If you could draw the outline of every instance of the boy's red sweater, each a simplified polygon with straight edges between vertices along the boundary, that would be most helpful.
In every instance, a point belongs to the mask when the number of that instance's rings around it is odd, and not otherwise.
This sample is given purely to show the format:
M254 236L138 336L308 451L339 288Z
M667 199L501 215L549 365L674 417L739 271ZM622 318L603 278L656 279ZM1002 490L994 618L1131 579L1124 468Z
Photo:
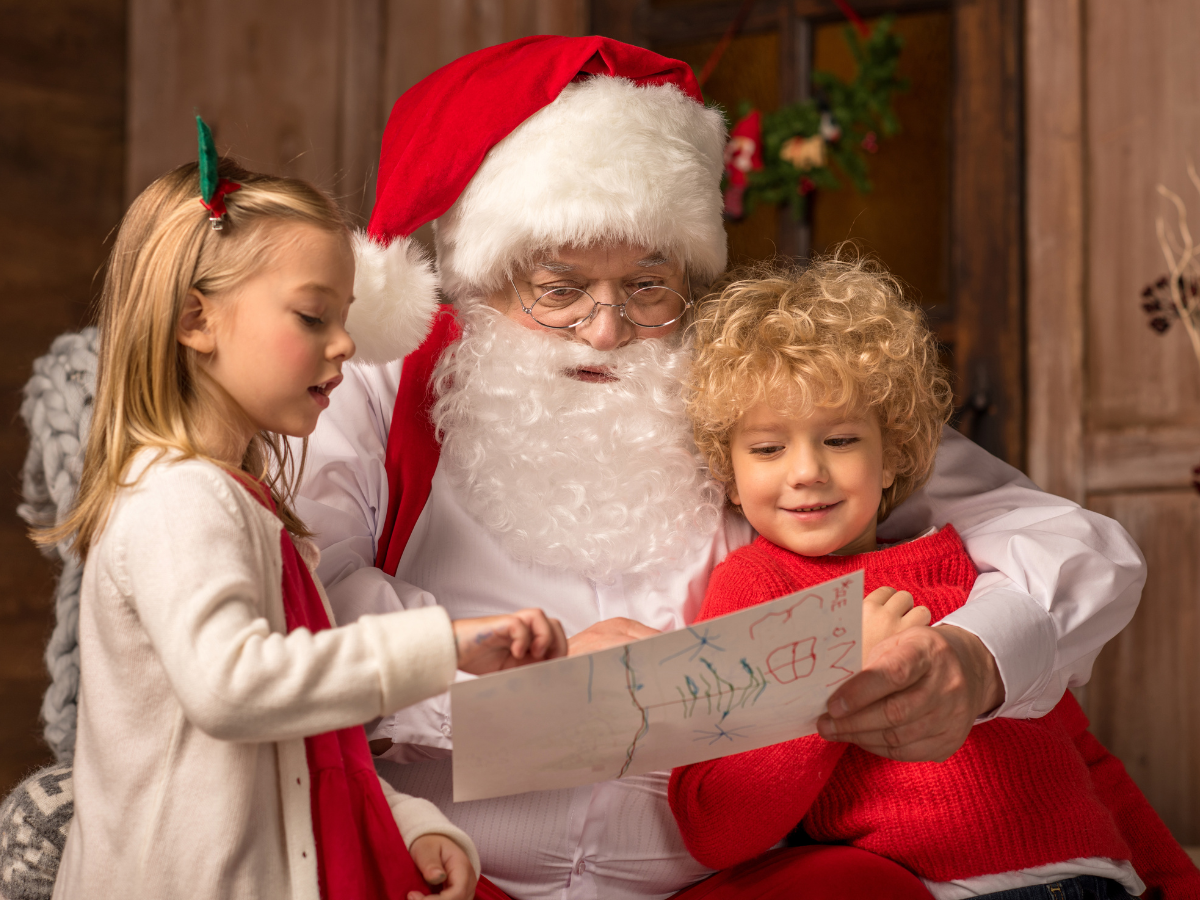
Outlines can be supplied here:
M886 856L931 881L946 881L1025 869L1077 858L1100 857L1130 861L1131 851L1097 791L1075 740L1088 724L1070 693L1048 716L1034 720L995 719L975 726L962 748L944 763L892 762L845 743L830 743L815 735L675 770L670 783L670 802L689 851L701 862L721 869L758 855L775 845L802 820L807 834L821 843L846 843ZM977 573L956 532L948 525L938 534L879 551L855 556L805 558L759 538L715 568L699 620L733 612L863 568L867 593L883 585L907 590L939 620L965 603Z

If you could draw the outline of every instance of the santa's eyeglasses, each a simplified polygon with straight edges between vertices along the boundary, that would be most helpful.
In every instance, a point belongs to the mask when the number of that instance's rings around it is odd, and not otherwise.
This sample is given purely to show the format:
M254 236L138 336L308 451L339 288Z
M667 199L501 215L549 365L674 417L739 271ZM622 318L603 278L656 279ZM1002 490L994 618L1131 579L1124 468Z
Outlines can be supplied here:
M618 309L622 317L640 328L659 328L669 326L680 320L693 301L665 285L651 285L634 290L628 294L624 303L616 304L598 302L585 289L572 287L553 287L540 294L529 307L510 276L510 282L524 312L532 317L538 324L555 329L570 329L584 324L594 318L601 307ZM690 296L690 277L686 288Z

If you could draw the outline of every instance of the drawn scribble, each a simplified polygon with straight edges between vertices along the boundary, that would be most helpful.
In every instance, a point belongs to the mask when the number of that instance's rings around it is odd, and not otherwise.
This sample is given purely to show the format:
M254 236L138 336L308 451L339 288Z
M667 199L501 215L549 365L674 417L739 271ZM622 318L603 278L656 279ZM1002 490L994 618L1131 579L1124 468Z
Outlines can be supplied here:
M841 580L840 584L834 586L834 596L829 606L830 611L834 611L848 604L848 590L852 582L851 578Z
M743 734L741 729L735 729L725 730L720 723L714 723L713 730L708 731L697 729L693 732L699 736L692 739L695 741L708 740L710 746L716 743L722 739L726 739L732 742L737 738L744 738L748 735Z
M700 652L707 647L724 653L724 649L712 642L720 639L720 634L709 636L709 631L706 627L703 635L697 634L696 630L689 626L686 630L696 639L696 643L666 657L659 662L660 666L684 654L690 653L689 662L694 661Z
M845 635L848 631L843 627L839 626L833 629L832 636L836 638L839 638Z
M798 600L786 609L770 613L751 624L749 631L750 638L754 640L754 632L756 628L772 619L782 617L782 621L774 624L773 628L777 629L788 622L792 617L795 611L807 601L816 600L823 609L824 598L817 594L808 594Z
M649 709L643 706L637 696L637 692L640 688L630 659L629 646L625 645L623 656L623 661L626 672L626 681L629 694L633 704L641 712L641 722L627 750L625 761L617 777L623 777L631 765L638 742L649 731Z
M767 671L779 684L788 684L811 675L815 667L816 657L814 650L816 638L812 637L797 641L776 648L767 657Z
M846 674L827 684L826 687L832 686L841 682L854 675L855 672L840 665L841 661L847 656L856 645L856 641L850 641L828 647L829 653L841 647L846 648L828 668L839 670Z

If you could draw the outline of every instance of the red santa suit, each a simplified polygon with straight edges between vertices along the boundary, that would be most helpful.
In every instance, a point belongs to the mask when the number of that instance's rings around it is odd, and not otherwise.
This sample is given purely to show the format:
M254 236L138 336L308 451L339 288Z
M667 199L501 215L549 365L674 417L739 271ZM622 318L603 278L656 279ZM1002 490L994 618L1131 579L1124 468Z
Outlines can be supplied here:
M714 565L753 537L740 516L714 520L650 573L611 571L593 578L587 568L544 564L512 551L511 535L471 510L456 461L441 455L428 412L433 390L428 380L451 325L406 360L435 319L434 277L406 236L435 218L440 288L458 304L494 291L532 250L617 240L671 255L685 265L694 285L705 283L726 266L720 190L724 124L703 106L686 65L602 38L533 38L470 55L436 73L399 100L385 133L371 243L362 241L351 330L369 364L352 363L311 439L297 510L316 532L323 553L320 571L340 623L375 611L440 604L458 618L540 605L572 634L606 618L624 616L667 631L694 619ZM931 483L894 513L882 531L894 540L953 521L981 573L968 602L944 620L977 634L997 660L1007 697L994 716L1040 716L1053 709L1068 685L1085 682L1098 651L1133 615L1145 575L1141 553L1118 524L1037 490L1023 475L948 430ZM376 724L371 735L395 742L380 771L402 791L432 799L476 840L487 876L519 899L666 897L710 873L686 852L665 799L669 773L463 804L451 803L452 726L446 696ZM407 305L407 323L393 327L379 311L394 301Z

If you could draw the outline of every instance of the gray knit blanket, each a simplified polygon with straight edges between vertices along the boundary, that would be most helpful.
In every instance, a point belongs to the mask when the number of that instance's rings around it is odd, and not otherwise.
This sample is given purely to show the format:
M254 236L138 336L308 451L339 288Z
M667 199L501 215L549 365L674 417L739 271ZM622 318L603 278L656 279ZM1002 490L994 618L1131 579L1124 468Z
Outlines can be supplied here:
M78 620L82 567L69 546L61 544L43 551L62 565L54 597L56 623L44 657L52 680L41 707L45 739L59 762L28 777L0 805L0 899L5 900L49 900L73 811L71 767L75 743L79 676ZM21 415L30 433L30 445L23 469L23 501L17 511L25 521L34 526L54 524L71 505L78 489L84 447L91 416L98 346L98 330L90 328L55 339L48 354L34 361L34 374L25 387Z

